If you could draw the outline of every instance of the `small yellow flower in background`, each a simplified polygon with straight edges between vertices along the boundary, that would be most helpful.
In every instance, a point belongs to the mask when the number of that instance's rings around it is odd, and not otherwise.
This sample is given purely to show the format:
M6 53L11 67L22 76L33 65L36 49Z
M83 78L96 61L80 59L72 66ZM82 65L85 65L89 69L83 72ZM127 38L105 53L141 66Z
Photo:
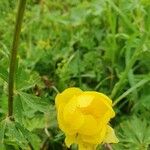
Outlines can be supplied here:
M111 118L115 117L115 113L112 107L112 101L105 95L104 94L93 91L83 91L78 88L68 88L61 93L57 95L55 100L57 112L57 116L59 127L65 134L66 135L65 142L68 148L70 145L74 143L78 144L79 148L79 150L95 150L98 144L105 143L117 143L118 141L117 137L115 135L114 131L108 124Z

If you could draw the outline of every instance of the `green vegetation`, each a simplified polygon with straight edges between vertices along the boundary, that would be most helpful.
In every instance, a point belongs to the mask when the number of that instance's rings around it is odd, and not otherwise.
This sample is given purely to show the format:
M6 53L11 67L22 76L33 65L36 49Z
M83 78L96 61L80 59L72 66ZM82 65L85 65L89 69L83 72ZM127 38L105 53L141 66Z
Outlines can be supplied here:
M7 117L8 111L8 89L9 67L12 43L17 11L18 1L12 0L1 0L0 3L0 150L58 150L65 150L67 149L63 143L65 135L58 129L54 101L56 94L68 87L79 87L84 90L94 90L105 93L111 97L114 103L114 108L116 112L116 116L111 122L120 141L118 144L111 145L114 150L150 150L150 54L150 0L54 0L27 0L27 3L22 25L21 34L19 42L14 89L14 122ZM98 149L107 149L103 147ZM70 149L75 149L75 146Z

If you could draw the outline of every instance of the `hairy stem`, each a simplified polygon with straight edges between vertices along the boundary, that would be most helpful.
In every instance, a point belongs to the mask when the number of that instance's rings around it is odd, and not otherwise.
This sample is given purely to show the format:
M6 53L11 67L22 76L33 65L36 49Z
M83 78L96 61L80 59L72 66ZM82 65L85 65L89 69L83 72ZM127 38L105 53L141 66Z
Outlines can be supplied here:
M26 2L26 0L20 0L17 14L16 21L15 29L14 34L12 46L10 59L9 74L8 92L8 117L12 117L13 115L13 105L14 89L14 80L16 65L17 53L19 42L19 38L21 30L21 26L23 18Z

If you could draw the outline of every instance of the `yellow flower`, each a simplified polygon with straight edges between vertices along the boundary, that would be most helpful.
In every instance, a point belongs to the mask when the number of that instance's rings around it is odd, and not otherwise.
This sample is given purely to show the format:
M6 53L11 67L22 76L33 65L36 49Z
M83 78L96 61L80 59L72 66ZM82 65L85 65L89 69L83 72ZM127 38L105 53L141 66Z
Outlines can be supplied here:
M114 131L108 124L111 118L115 117L115 113L112 107L112 101L105 95L104 94L93 91L83 91L78 88L69 88L57 95L55 100L57 112L57 116L59 127L65 134L66 135L65 142L69 148L71 144L75 143L79 145L79 150L95 150L98 144L103 143L117 143L118 141L117 137L115 135Z

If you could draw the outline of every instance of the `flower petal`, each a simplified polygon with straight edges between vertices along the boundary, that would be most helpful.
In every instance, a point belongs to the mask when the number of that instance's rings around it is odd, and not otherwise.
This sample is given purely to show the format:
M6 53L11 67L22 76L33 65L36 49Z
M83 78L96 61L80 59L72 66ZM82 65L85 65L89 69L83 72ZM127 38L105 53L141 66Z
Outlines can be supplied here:
M55 99L55 102L57 109L58 107L61 103L63 107L73 96L78 95L82 93L82 90L78 88L72 87L73 88L69 88L63 91L62 93L58 94L57 95Z
M79 150L95 150L97 145L90 144L86 143L82 143L78 144L79 146Z
M97 134L88 136L89 135L81 135L82 140L87 143L94 144L96 145L102 143L105 137L106 133L106 126L103 126L99 132Z
M63 115L65 125L66 123L68 127L73 130L76 130L80 128L84 122L84 117L82 113L77 109L77 103L76 99L72 98L67 104L66 106L65 104Z
M104 141L102 142L105 143L118 143L119 141L115 134L114 129L113 131L113 127L112 129L109 125L107 125L107 129Z
M94 98L94 95L86 94L88 93L83 92L82 94L77 97L77 104L78 102L77 107L82 108L88 107L90 105Z
M67 134L72 135L76 133L76 132L77 131L72 128L70 128L70 123L69 126L67 122L65 122L64 117L64 108L60 108L62 109L58 109L58 113L57 117L58 123L60 129Z
M79 128L79 132L80 134L89 135L93 135L98 133L100 129L99 128L97 122L93 116L91 115L84 115L84 122L80 129Z
M109 113L109 117L107 118L111 118L115 116L115 112L113 110L111 104L110 106L110 101L111 101L108 97L103 94L96 92L85 92L86 94L93 95L94 97L94 98L89 106L89 107L86 108L85 111L88 112L94 116L98 118L102 118L108 111Z
M65 143L68 148L72 145L70 144L76 143L76 134L72 135L67 135L66 133Z
M105 103L106 103L111 106L112 106L112 101L109 97L102 93L94 91L88 91L85 93L89 93L91 95L95 95L95 96L100 98L98 99L102 99L100 100L105 101Z

